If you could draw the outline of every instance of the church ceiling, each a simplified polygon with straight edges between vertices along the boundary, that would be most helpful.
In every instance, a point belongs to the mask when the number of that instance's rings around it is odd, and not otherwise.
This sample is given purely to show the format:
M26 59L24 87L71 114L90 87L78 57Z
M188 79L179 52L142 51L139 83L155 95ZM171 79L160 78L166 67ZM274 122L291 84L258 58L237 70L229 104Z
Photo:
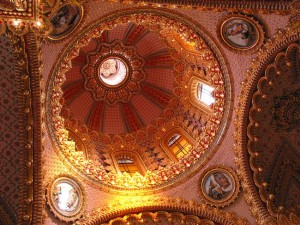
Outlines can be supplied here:
M77 225L140 224L299 224L300 179L299 172L300 92L299 1L289 5L290 1L268 1L261 3L254 1L119 1L22 1L2 0L0 4L0 50L1 92L0 211L0 224L45 224L49 225L72 223ZM73 201L60 198L64 187ZM248 37L258 32L252 42ZM203 100L204 90L210 100ZM178 149L170 147L180 142ZM245 32L245 20L249 30Z
M129 154L138 154L146 168L146 178L142 186L162 183L174 178L194 164L202 164L214 148L210 143L216 138L220 139L221 129L225 124L231 104L225 106L225 101L229 102L231 94L230 83L226 67L219 52L211 50L213 43L201 30L194 30L193 25L186 22L175 22L174 15L156 11L143 12L141 9L139 14L130 14L126 11L103 19L87 28L66 50L54 72L49 83L48 95L51 99L48 109L50 123L54 125L51 129L58 135L54 137L61 149L67 150L62 152L69 161L75 154L64 141L67 136L66 130L70 130L76 133L80 131L81 138L86 146L89 163L84 159L76 160L79 168L84 171L89 170L92 179L108 184L125 185L124 178L117 182L114 177L114 154L120 151ZM161 138L174 128L183 130L193 143L199 142L188 156L174 160L178 165L172 165L172 156L168 156L161 142ZM190 100L191 96L198 94L197 81L195 88L191 88L194 77L213 86L215 90L213 94L215 103L210 106L198 106ZM106 80L110 73L122 74L114 70L107 70L108 76L102 66L108 60L114 60L124 64L124 77L116 83ZM105 170L111 172L106 174ZM218 60L215 55L219 55Z

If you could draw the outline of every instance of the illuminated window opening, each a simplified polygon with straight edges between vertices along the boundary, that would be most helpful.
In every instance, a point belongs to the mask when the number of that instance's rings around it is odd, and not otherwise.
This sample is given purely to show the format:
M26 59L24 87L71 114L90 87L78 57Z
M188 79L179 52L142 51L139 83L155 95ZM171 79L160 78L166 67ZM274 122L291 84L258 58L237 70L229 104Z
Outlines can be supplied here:
M188 154L189 153L192 146L182 135L178 134L174 134L170 139L168 143L168 146L171 150L176 156L179 159Z
M213 86L207 81L196 76L192 76L189 83L190 92L189 99L190 103L194 105L194 106L198 108L205 113L210 115L214 114L214 109L213 105L216 101L216 100L213 95L213 91L215 90L215 87Z
M212 93L214 89L214 88L208 85L203 83L199 83L198 86L198 97L200 100L201 101L205 104L209 106L213 103L215 102L215 100L212 95Z
M137 172L139 172L138 168L135 162L134 161L134 160L123 158L122 159L118 159L118 161L119 169L121 173L125 172L129 174L131 176L132 176Z
M143 161L137 153L124 151L119 151L121 152L117 152L113 155L113 159L116 171L120 173L124 173L125 172L131 176L138 172L139 173L144 176L147 170L147 169Z
M169 158L175 162L178 162L179 160L187 155L189 155L194 145L196 145L196 141L184 130L180 127L175 127L170 130L165 134L161 140L161 146L165 151Z

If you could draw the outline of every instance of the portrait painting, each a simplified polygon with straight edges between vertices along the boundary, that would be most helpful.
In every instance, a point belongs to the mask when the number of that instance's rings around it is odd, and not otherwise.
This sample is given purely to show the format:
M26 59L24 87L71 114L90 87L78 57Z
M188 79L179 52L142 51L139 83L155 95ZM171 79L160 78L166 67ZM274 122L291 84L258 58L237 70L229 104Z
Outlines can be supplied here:
M262 44L262 40L263 32L262 27L251 18L245 16L239 15L234 16L228 16L224 19L222 21L220 28L221 39L225 42L226 45L236 50L242 50L240 51L252 49L258 45Z
M221 200L227 198L228 195L232 192L233 188L233 184L231 178L225 173L221 171L217 171L212 173L206 178L205 187L205 191L208 195L211 198L215 200Z
M200 194L204 197L206 202L210 203L216 206L224 206L230 203L233 197L234 199L239 186L237 176L234 171L230 168L220 165L220 166L208 168L201 176L200 181L199 188Z
M63 221L69 222L74 220L82 214L84 206L84 196L82 188L75 179L69 177L63 176L56 179L49 184L47 192L48 193L47 197L50 208L54 215Z
M52 26L52 30L50 34L47 36L51 39L55 39L53 40L64 38L74 30L82 19L83 12L83 8L81 6L74 4L65 4L55 11L51 17L50 15L50 25Z

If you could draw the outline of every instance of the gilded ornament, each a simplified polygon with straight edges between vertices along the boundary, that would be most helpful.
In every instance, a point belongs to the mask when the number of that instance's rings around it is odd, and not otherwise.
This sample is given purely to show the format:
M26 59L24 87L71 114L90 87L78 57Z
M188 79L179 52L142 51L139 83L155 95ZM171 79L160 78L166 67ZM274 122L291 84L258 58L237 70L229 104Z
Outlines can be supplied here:
M85 209L86 200L85 197L85 193L83 188L78 180L74 177L70 175L65 174L61 174L53 178L48 184L46 194L47 192L47 202L51 210L57 218L61 220L61 221L70 222L74 221L81 217Z
M219 23L217 32L220 40L222 40L226 47L236 52L243 53L252 53L258 50L262 45L264 41L264 31L262 26L257 21L252 18L245 15L237 14L228 14L221 18Z
M249 223L244 219L237 216L231 212L227 212L205 205L196 203L195 201L188 201L180 198L154 197L121 197L112 203L100 208L93 210L90 214L84 215L82 219L76 221L74 225L95 225L93 224L109 225L117 223L136 224L160 224L164 223L171 224L178 224L182 223L206 225L213 225L219 221L223 221L224 224L231 223L238 225L248 225ZM135 212L139 211L145 207L145 205L150 212L145 211L135 215ZM126 215L122 218L118 217L119 214ZM156 212L158 206L160 211ZM174 207L176 210L174 213ZM172 211L171 213L166 211ZM108 216L102 216L104 215L110 215Z
M201 197L205 203L214 206L219 207L223 207L227 206L233 202L237 198L239 191L240 187L238 177L234 170L226 166L222 165L214 165L204 170L200 176L198 186L198 192Z
M278 59L280 54L287 54L283 52L279 53L290 45L289 49L295 49L295 44L290 44L300 39L300 34L298 29L291 24L286 30L277 32L263 47L264 51L258 51L259 55L253 62L250 70L247 71L246 78L241 88L243 91L239 98L239 106L236 111L237 117L235 121L235 126L236 130L234 136L236 144L235 146L235 150L237 158L236 162L241 170L238 170L240 176L242 180L242 185L245 195L246 200L258 224L283 224L276 216L276 213L273 212L274 206L269 200L269 196L263 197L264 193L266 194L272 184L267 183L263 180L259 180L256 174L258 170L255 163L254 154L251 154L251 168L255 170L255 175L253 178L251 170L249 170L249 157L245 140L245 136L247 135L247 121L249 117L248 111L254 90L257 85L257 82L262 76L267 67L272 68L274 65L268 65L277 55ZM261 90L269 90L277 85L276 82L287 74L287 71L278 70L274 72L277 77L268 82L268 79L263 78L259 84L260 85L264 85L258 89ZM271 112L262 107L262 105L254 103L255 107L251 112L256 118L267 112ZM256 190L257 187L250 182L254 178L255 183L260 189L261 196ZM284 215L291 224L296 224L289 218ZM255 124L256 119L252 119L251 128ZM268 202L268 207L264 207L263 201ZM260 129L263 125L261 122L259 127L254 129ZM293 215L286 211L286 215ZM250 144L250 149L252 149L252 141ZM264 105L268 103L268 101L264 101ZM281 76L277 76L278 71ZM251 134L250 139L254 138ZM270 98L267 94L267 99ZM259 154L262 155L263 151ZM273 199L274 194L271 198Z
M196 164L200 167L207 161L207 157L198 157L206 151L213 153L216 146L212 141L224 133L219 130L220 126L225 126L226 120L230 112L229 107L225 107L225 101L230 105L230 83L225 63L222 59L221 53L214 47L214 52L205 46L214 46L209 37L192 29L195 25L175 19L173 14L166 16L155 10L142 10L137 14L124 11L109 18L104 18L86 29L80 36L69 45L61 59L57 63L57 67L53 69L53 74L48 91L48 95L51 100L47 105L49 123L54 125L50 131L59 150L59 154L73 166L83 172L88 179L103 185L103 191L106 187L116 187L121 190L142 191L150 191L157 184L171 185L174 178L188 170ZM184 129L193 137L198 136L200 127L195 123L187 123L189 117L193 118L200 109L193 107L186 97L190 94L189 88L184 88L182 82L188 81L193 74L206 73L207 81L213 83L216 88L215 96L217 101L211 109L217 113L211 115L197 114L201 123L206 123L210 128L201 132L201 141L199 145L184 160L180 160L178 167L173 168L167 156L161 157L167 159L162 163L161 170L156 168L142 179L142 188L131 182L133 186L126 187L123 181L128 176L116 174L112 171L107 173L102 165L96 165L93 161L89 162L81 155L76 153L72 147L67 141L68 135L65 125L69 121L73 121L68 112L64 118L59 115L63 110L60 100L63 94L61 87L65 79L65 74L72 66L72 60L79 55L79 49L87 45L92 38L99 37L103 30L112 29L118 24L127 24L128 20L151 29L154 24L160 24L160 35L166 39L175 59L179 70L186 67L190 73L183 74L182 79L175 79L179 82L175 86L179 94L167 102L167 107L159 118L151 125L139 130L140 137L153 136L153 153L165 154L162 149L155 149L159 144L159 139L170 129L177 126L185 126ZM149 157L145 151L142 140L137 138L137 131L127 135L118 135L118 137L111 135L93 133L93 138L113 152L123 147L124 150L133 149L145 157ZM186 118L176 117L176 109L189 108L190 115ZM111 103L117 99L116 93L108 92L107 97ZM181 32L187 35L178 38L176 42L171 41L176 33ZM89 83L90 90L96 88L98 84L96 78ZM89 67L85 67L89 74L94 75L99 71ZM91 56L88 60L92 63L98 63L98 58ZM186 49L182 54L183 58L178 58L177 50ZM113 50L105 47L101 53L106 54ZM77 122L71 126L79 128L85 126ZM207 48L204 56L200 54L203 47ZM174 33L168 31L171 22ZM130 56L135 52L129 51L125 55ZM117 71L108 69L109 74ZM99 92L99 96L103 95L102 88ZM177 71L174 76L182 76ZM141 65L137 62L136 67ZM118 52L123 47L118 48ZM200 69L200 66L206 67ZM220 61L216 60L217 56Z

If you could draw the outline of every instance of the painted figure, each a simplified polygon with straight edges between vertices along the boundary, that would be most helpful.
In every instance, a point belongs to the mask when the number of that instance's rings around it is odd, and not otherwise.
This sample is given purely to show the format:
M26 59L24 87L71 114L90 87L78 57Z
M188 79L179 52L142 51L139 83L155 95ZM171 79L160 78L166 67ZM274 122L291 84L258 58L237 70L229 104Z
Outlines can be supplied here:
M250 43L253 42L254 33L252 27L248 24L242 21L238 21L240 20L233 22L229 25L228 25L226 30L225 35L232 43L243 47L246 47L252 44Z
M80 19L80 11L78 6L75 6L68 4L59 9L56 13L51 19L50 21L54 28L52 33L51 34L52 36L56 36L65 35L73 28L76 26Z
M215 172L210 176L209 180L208 195L214 199L218 200L223 199L228 192L232 191L233 188L230 179L224 174L220 172Z

